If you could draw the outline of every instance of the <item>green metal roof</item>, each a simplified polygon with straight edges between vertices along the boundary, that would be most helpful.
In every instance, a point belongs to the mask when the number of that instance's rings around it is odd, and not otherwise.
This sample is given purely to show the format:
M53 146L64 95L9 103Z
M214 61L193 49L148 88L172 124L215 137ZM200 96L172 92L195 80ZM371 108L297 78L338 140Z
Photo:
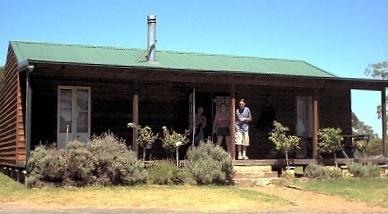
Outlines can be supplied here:
M167 51L157 50L157 62L150 63L145 60L144 54L145 50L141 49L118 48L110 47L82 45L68 44L61 44L34 42L16 41L11 41L10 44L15 53L18 63L29 61L37 61L59 63L72 63L111 66L149 68L174 69L183 70L192 70L209 72L240 73L299 76L320 77L335 77L335 75L329 73L304 61L253 57L222 55L185 52Z

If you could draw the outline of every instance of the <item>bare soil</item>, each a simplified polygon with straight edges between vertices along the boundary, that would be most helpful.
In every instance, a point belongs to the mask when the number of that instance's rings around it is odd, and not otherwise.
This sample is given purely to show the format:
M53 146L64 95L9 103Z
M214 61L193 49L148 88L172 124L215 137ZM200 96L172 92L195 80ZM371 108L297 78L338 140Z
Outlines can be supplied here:
M296 189L284 187L275 186L271 185L266 187L258 187L254 189L257 191L268 194L274 195L289 201L296 205L292 207L285 207L281 209L297 213L301 212L306 213L372 213L387 213L387 208L378 207L374 207L365 203L360 202L356 201L350 201L340 197L336 196L331 196L326 194Z

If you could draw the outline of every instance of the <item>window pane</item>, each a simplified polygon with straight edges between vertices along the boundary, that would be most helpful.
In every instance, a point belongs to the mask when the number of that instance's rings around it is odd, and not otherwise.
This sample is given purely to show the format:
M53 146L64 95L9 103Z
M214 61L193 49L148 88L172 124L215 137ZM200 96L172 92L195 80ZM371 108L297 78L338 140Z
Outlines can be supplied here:
M79 114L78 112L77 123L77 132L81 132L85 133L88 132L88 113L86 112L80 112Z
M60 132L63 133L69 132L69 133L73 132L71 131L72 127L71 128L72 120L72 90L70 89L61 89L60 92L60 96L59 111L60 119L59 123L60 127Z
M77 118L76 120L77 124L76 128L76 132L81 132L85 133L88 132L88 119L89 91L85 89L77 89Z
M87 112L88 110L88 96L89 98L88 90L80 89L78 89L77 92L77 111L80 112Z

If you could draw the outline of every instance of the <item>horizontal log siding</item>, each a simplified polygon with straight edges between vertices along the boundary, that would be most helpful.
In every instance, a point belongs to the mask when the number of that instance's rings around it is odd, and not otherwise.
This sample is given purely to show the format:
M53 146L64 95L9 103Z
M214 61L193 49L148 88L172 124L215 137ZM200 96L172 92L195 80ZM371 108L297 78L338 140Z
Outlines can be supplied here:
M132 98L133 88L126 83L113 83L91 82L87 80L76 79L64 77L51 77L33 76L33 86L34 90L32 100L32 146L37 146L40 142L45 144L56 142L57 134L57 89L59 85L68 86L82 86L91 87L91 135L99 135L105 132L109 131L129 142L131 138L127 124L131 120Z
M188 97L194 86L197 90L198 94L229 93L229 85L223 84L175 83L164 81L143 80L135 82L136 75L130 75L131 71L124 72L120 70L96 68L86 68L81 71L79 67L65 66L67 67L45 65L37 69L33 78L33 98L32 129L33 142L43 141L56 142L57 110L57 85L80 86L91 86L92 111L91 122L91 134L100 134L108 130L125 139L129 145L132 141L132 133L127 127L127 123L132 121L132 97L136 91L139 96L139 125L150 125L155 131L160 132L161 126L165 125L181 132L187 128L188 114ZM248 156L257 159L266 158L273 147L268 140L269 129L260 129L256 126L264 104L263 100L265 95L271 94L271 103L275 110L277 120L290 128L291 133L295 133L296 117L296 96L313 96L313 88L299 88L274 86L236 85L236 102L245 97L252 112L253 119L250 131L251 145L248 149ZM351 131L350 95L348 90L318 89L319 105L320 127L333 126L342 128L346 134ZM168 154L161 147L160 142L149 152L156 156ZM211 117L208 117L208 128L212 125ZM204 108L208 111L212 108L208 106ZM35 102L38 100L45 100L45 102ZM110 71L113 76L107 76ZM98 75L99 71L103 76Z
M322 90L319 95L320 96L319 100L320 128L333 127L337 128L337 127L342 129L342 133L346 135L352 135L351 112L351 95L350 90ZM351 138L345 138L344 143L347 147L351 145Z
M84 86L91 87L91 135L99 135L105 132L109 131L122 138L130 145L132 141L131 130L127 128L127 124L132 121L132 97L136 90L139 95L139 124L143 126L148 125L158 132L160 131L163 124L175 130L184 131L187 127L188 101L188 94L192 89L174 84L150 83L138 83L136 88L133 81L98 82L94 80L90 81L87 79L77 79L65 77L57 77L33 76L32 87L34 88L32 102L32 143L33 147L41 143L51 143L56 142L57 118L57 88L59 85L74 86Z
M262 109L264 106L263 100L265 95L270 94L271 96L271 103L275 111L277 121L290 128L290 134L295 133L296 119L296 96L313 96L313 89L287 88L255 86L238 86L236 89L236 108L240 99L243 98L247 100L247 105L250 109L252 113L252 121L250 125L250 145L247 151L249 157L255 159L263 159L269 157L271 152L274 152L273 145L268 139L268 133L272 130L269 128L258 128L257 123L261 114ZM351 134L351 111L350 94L349 90L319 90L318 94L319 98L319 123L321 128L326 127L338 127L342 129L344 134ZM345 139L347 144L350 144L349 139ZM282 157L279 153L277 157Z
M20 83L20 77L18 72L16 58L12 50L8 49L7 61L5 67L5 73L0 92L0 165L23 166L25 162L25 147L24 126L22 102L22 95Z

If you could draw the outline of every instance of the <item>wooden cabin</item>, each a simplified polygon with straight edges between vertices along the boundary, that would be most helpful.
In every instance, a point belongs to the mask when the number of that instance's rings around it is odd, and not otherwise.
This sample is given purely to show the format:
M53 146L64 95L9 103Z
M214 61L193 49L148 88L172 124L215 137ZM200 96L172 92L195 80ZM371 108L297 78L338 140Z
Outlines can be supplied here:
M385 92L388 82L376 80L341 78L327 72L304 61L279 59L164 51L155 51L156 61L148 61L148 50L79 45L16 41L11 41L9 45L3 83L0 93L0 165L24 168L29 152L38 144L56 143L61 149L70 141L76 139L85 142L92 136L109 131L124 139L133 150L138 151L136 140L136 131L126 127L129 122L150 126L158 132L165 126L181 132L188 128L188 122L194 105L203 107L208 123L205 129L205 136L212 136L212 121L221 104L225 103L232 118L239 98L247 99L247 106L251 109L253 120L250 127L251 144L248 150L248 156L252 159L265 159L274 157L272 145L267 139L272 120L276 120L289 127L292 133L301 136L305 143L303 152L299 154L299 158L317 158L317 129L325 127L340 127L346 135L351 135L351 89L359 89L372 90L381 92L381 104L385 107ZM157 144L150 153L155 158L164 156L165 152ZM385 115L383 121L383 146L386 139ZM234 137L234 119L230 125ZM234 141L230 152L234 156Z

